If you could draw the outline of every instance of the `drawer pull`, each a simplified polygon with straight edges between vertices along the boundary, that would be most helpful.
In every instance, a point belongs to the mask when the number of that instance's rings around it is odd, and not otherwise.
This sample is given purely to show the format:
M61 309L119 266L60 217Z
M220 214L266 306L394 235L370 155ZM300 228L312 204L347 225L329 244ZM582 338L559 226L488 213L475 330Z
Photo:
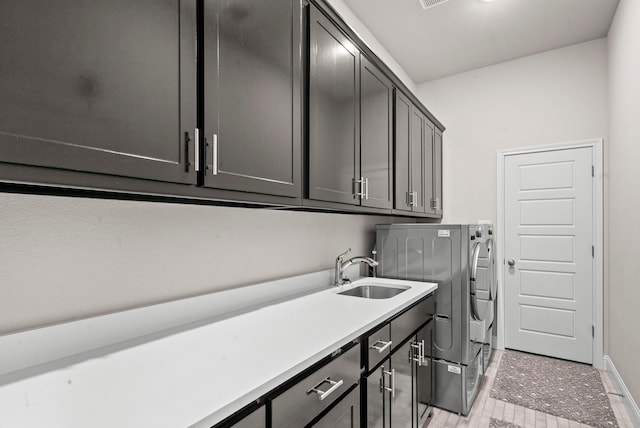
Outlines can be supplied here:
M314 387L307 391L307 394L314 392L318 394L321 401L328 397L332 393L341 386L344 382L343 380L335 381L331 380L330 377L327 377ZM327 391L323 391L318 388L325 383L329 383L331 386Z
M377 340L374 344L369 347L375 349L379 352L377 353L382 353L392 345L392 341L388 341L386 342L381 340Z

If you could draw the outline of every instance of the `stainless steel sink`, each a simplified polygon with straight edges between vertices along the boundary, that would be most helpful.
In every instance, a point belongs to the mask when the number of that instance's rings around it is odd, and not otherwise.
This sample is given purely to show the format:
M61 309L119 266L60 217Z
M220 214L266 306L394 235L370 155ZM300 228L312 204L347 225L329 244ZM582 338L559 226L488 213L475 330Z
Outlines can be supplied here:
M409 287L388 286L370 285L361 285L341 292L336 294L358 297L372 299L385 299L393 297L409 289Z

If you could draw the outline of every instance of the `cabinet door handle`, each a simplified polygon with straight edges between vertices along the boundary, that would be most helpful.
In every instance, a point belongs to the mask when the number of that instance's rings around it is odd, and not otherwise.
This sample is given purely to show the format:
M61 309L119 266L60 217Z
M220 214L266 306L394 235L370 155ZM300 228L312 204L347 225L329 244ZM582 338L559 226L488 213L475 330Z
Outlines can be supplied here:
M209 165L207 165L207 170L211 170L212 175L218 175L218 138L217 134L213 134L212 137L211 143L206 143L207 147L211 146L212 154L212 163Z
M369 199L369 180L368 178L364 178L364 199L367 200Z
M412 342L411 345L411 349L412 347L410 354L409 362L415 362L419 364L417 365L422 365L421 347L420 343ZM416 352L413 351L415 350Z
M200 171L200 143L199 132L199 128L195 128L194 133L194 140L195 138L194 146L195 150L194 151L194 155L195 171L198 172Z
M354 178L352 179L353 191L353 197L354 199L361 198L359 199L364 199L365 195L364 190L364 177L360 177L360 179L356 179ZM356 187L359 186L358 188Z
M392 371L387 371L383 369L383 375L385 375L390 376L391 382L391 387L384 387L384 391L385 390L391 393L391 397L395 397L395 369L390 370Z
M393 341L388 341L386 342L381 340L377 340L374 344L369 347L375 349L379 352L377 353L382 353L391 346L392 342Z
M212 141L213 156L212 165L212 174L217 176L218 172L218 138L217 134L213 134Z
M327 377L314 387L307 391L307 394L314 392L318 394L321 401L328 397L332 393L341 386L344 382L343 380L335 381L331 380L330 377ZM318 388L324 383L328 383L332 386L327 390L323 391Z

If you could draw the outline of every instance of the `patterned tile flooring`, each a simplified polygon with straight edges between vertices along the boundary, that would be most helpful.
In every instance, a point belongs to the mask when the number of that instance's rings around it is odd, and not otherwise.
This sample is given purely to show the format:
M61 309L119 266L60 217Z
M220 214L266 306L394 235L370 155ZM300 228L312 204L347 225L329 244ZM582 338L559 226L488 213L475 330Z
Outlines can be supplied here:
M502 351L495 351L491 363L487 369L483 383L469 415L465 417L435 408L432 417L425 423L424 427L433 428L474 428L507 427L518 426L524 428L587 428L590 426L538 411L491 398L490 391L497 372L497 368L502 356ZM621 398L615 394L615 389L606 372L600 371L604 386L609 395L611 405L620 428L633 428L633 424L627 413Z

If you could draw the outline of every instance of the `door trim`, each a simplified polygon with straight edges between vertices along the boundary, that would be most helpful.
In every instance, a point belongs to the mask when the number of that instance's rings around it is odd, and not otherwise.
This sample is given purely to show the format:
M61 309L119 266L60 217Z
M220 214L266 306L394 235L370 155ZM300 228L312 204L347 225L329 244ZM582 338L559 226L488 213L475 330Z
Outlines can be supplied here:
M592 347L593 367L604 370L604 328L603 312L604 293L603 270L604 265L603 210L603 138L580 141L501 150L497 152L497 261L499 266L497 270L498 288L497 339L496 349L505 349L505 331L504 320L505 308L503 284L504 266L504 222L505 212L504 189L505 161L507 156L531 153L588 147L591 148L594 162L595 172L593 191L593 232L595 251L593 270L594 285L593 290L593 319L595 331ZM499 264L500 259L503 263Z

